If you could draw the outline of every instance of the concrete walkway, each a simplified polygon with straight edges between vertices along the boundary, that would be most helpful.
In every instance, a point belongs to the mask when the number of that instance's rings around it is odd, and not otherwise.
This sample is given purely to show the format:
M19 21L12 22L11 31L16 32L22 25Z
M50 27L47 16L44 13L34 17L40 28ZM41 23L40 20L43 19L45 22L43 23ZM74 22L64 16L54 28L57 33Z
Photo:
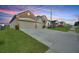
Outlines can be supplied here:
M21 29L22 31L30 35L35 38L39 41L43 43L49 47L49 50L45 52L50 53L55 52L60 53L67 52L65 53L70 53L79 52L79 34L78 34L74 32L63 32L57 31L46 29Z

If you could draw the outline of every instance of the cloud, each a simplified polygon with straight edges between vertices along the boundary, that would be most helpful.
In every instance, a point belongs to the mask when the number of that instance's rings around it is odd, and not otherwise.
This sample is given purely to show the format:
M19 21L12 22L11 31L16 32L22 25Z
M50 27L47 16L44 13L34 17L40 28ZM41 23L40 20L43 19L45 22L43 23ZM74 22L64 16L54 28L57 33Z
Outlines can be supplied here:
M13 15L17 13L18 12L6 9L0 9L0 13L1 12Z

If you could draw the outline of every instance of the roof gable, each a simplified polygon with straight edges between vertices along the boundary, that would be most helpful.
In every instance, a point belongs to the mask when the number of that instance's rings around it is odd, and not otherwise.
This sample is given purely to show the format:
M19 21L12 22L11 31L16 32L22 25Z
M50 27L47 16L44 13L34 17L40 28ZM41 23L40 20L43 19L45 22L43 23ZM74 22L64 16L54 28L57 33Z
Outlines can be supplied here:
M31 11L27 10L27 11L22 12L16 15L19 17L22 18L30 18L34 19L35 17L35 16Z
M13 22L16 18L16 15L14 15L9 23Z

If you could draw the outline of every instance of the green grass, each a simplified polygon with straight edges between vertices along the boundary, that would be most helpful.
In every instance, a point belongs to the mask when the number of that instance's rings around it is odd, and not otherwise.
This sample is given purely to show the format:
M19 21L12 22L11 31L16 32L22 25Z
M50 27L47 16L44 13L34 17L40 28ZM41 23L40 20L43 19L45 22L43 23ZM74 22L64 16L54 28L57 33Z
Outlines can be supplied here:
M0 30L0 52L7 53L26 53L24 52L31 53L39 53L44 52L48 50L48 47L38 41L30 36L18 30L14 30L9 28L4 29L6 30Z
M69 28L67 27L56 27L54 28L50 28L48 29L60 31L68 32L69 30Z
M75 30L78 34L79 32L79 25Z

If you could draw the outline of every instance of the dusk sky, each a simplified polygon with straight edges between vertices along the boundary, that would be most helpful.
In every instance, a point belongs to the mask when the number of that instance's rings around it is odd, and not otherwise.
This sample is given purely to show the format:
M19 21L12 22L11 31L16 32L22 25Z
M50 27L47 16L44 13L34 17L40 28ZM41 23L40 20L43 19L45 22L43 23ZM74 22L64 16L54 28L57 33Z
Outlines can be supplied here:
M0 5L0 24L1 22L4 23L8 23L12 17L14 15L23 11L29 10L36 15L46 15L50 21L50 14L52 8L52 18L62 18L63 20L61 21L65 21L65 22L73 24L73 22L77 21L76 20L76 16L74 15L79 15L79 5Z

